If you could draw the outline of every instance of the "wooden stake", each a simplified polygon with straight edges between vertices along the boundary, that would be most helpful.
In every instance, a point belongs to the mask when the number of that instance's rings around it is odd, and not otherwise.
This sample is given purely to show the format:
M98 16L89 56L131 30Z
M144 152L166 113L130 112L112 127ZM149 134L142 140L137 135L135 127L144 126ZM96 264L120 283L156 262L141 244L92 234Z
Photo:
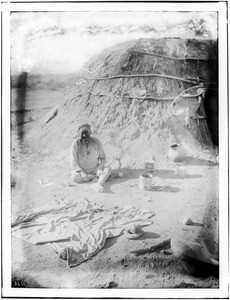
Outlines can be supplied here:
M160 248L169 244L170 244L171 239L168 239L160 243L150 247L150 248L136 250L132 250L129 252L136 254L143 254L149 252L154 252L161 249L158 248Z

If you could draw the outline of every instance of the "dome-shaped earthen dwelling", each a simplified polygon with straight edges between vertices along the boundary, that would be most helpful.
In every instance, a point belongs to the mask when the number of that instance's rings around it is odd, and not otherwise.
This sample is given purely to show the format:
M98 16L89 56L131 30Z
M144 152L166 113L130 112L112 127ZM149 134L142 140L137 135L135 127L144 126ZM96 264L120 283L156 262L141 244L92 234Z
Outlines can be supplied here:
M64 96L51 113L41 124L40 128L32 130L33 143L43 154L52 154L58 143L60 151L68 149L76 133L79 124L87 122L91 124L93 133L102 138L105 149L110 156L119 156L123 161L124 165L137 165L145 159L152 157L159 158L166 155L170 145L174 143L180 143L186 150L187 154L197 157L201 157L207 154L207 149L212 150L218 143L218 113L217 84L218 79L217 58L217 42L210 40L182 39L178 38L165 38L163 39L141 39L123 43L106 50L90 59L78 73L65 91Z

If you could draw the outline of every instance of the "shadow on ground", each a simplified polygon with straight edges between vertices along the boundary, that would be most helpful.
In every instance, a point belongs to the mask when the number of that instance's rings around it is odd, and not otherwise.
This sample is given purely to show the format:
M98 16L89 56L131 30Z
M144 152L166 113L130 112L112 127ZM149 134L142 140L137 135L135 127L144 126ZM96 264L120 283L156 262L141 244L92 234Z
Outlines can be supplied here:
M105 247L104 245L103 250L105 250L111 247L115 244L116 244L117 241L120 236L120 235L115 237L109 238L106 239Z
M151 239L155 239L160 238L160 235L156 233L152 232L143 232L142 236L138 239L140 240Z
M176 193L174 192L178 192L181 190L177 187L167 186L166 185L162 186L157 185L153 185L153 186L150 191L155 192L171 192Z
M137 240L153 239L156 239L160 237L160 235L156 233L150 232L143 232L142 236ZM105 250L111 247L116 244L118 239L122 234L121 235L111 238L106 239L106 242L104 247L103 250Z
M140 177L140 174L144 171L141 169L135 169L123 168L119 170L123 175L125 177L121 178L112 178L114 179L109 178L105 184L104 187L104 191L102 192L109 194L115 194L111 189L112 186L114 185L121 184L130 180L135 179ZM98 179L97 178L93 180L93 182L97 182Z
M121 184L127 181L134 179L138 179L143 171L143 169L130 169L124 168L120 171L124 174L124 178L116 178L108 180L104 188L104 192L110 194L114 194L114 193L111 189L112 186L117 184ZM198 174L191 175L188 175L187 174L185 178L180 178L178 174L176 174L174 170L156 170L156 173L154 173L153 178L156 177L167 179L183 179L187 178L188 179L200 178L203 176ZM181 190L177 187L175 187L168 185L153 185L151 189L147 190L150 192L171 192L173 193L178 192Z
M210 264L195 260L189 259L181 261L181 263L186 273L195 277L202 277L206 278L212 276L215 278L219 278L219 266L214 265Z
M184 177L180 177L177 173L176 174L174 170L167 170L161 169L163 170L156 170L156 176L161 178L168 179L191 179L200 178L203 176L199 174L195 174L191 175L188 174Z
M188 165L199 166L214 166L218 165L218 163L208 160L201 159L192 157L193 156L187 156L185 162L184 160L184 164Z

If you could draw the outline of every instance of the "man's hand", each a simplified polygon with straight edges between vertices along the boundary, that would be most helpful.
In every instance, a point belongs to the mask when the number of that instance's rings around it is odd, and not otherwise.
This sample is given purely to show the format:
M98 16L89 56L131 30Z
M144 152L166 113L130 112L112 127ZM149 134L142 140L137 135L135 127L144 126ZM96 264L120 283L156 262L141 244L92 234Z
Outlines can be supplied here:
M99 177L103 175L104 174L103 170L99 169L97 170L97 174Z
M87 175L85 172L81 171L80 173L82 178L84 179Z

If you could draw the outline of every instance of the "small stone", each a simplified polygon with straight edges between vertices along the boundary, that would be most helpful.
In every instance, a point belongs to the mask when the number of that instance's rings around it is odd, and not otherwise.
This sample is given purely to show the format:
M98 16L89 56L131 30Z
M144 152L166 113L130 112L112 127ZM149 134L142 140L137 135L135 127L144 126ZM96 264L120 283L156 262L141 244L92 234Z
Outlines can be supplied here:
M193 224L193 220L190 218L185 219L183 220L183 224L188 225L192 225Z

